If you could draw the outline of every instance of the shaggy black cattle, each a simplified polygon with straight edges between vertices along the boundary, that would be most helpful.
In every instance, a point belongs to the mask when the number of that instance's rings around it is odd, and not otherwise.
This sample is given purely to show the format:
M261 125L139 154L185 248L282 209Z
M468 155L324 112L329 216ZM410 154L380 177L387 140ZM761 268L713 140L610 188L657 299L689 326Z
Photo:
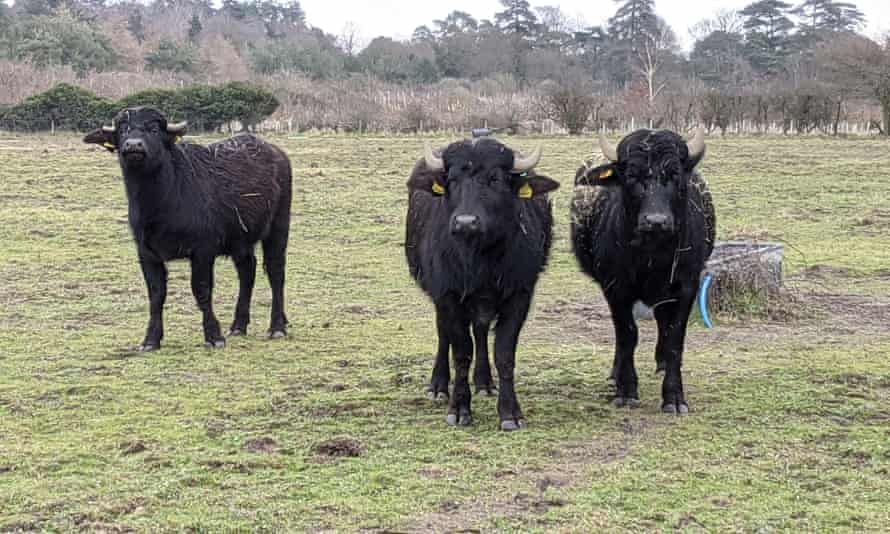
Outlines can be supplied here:
M498 412L503 430L516 430L525 423L514 389L515 354L520 331L526 319L537 280L546 265L552 238L552 215L547 193L556 189L559 183L531 171L540 159L540 148L526 158L520 156L492 138L452 143L438 156L427 146L425 157L417 163L408 182L409 200L405 249L411 275L435 304L438 348L428 394L435 400L447 399L450 376L449 347L453 352L455 380L446 421L452 425L469 425L472 421L469 370L473 355L475 337L476 363L473 377L477 391L491 396L495 390L488 356L487 339L490 323L495 320L495 360L499 381Z
M576 175L571 229L574 252L583 270L598 282L609 305L615 329L616 345L612 376L616 385L615 405L639 405L638 382L634 362L638 333L632 310L635 302L641 301L652 308L658 327L656 355L657 370L666 371L662 388L663 412L683 414L689 412L680 372L688 318L697 292L701 272L714 246L715 218L710 195L704 182L695 169L705 153L704 134L700 130L687 145L675 132L640 130L625 137L616 148L600 137L603 154L612 162L595 168L581 168Z
M262 240L265 266L272 288L271 337L285 336L287 321L283 307L286 250L290 219L292 178L290 162L283 151L251 135L241 135L207 146L178 142L186 127L185 123L171 124L155 109L143 107L122 110L115 118L112 127L104 127L86 135L84 142L100 144L118 154L128 199L129 220L150 299L150 318L141 351L158 350L163 334L162 312L167 292L167 260L190 259L192 292L202 313L205 341L209 346L222 347L225 341L212 307L213 271L215 258L224 254L232 257L240 279L240 290L230 335L245 335L250 318L250 301L256 274L255 243Z

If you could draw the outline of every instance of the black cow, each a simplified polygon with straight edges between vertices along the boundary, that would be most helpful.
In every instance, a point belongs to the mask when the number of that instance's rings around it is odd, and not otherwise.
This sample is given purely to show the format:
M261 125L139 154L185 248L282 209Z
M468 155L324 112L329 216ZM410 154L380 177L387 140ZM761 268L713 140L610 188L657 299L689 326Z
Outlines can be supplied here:
M705 154L704 134L700 129L688 144L675 132L640 130L625 137L616 148L600 136L601 151L612 163L593 168L581 167L576 176L571 229L574 252L583 270L600 285L611 311L615 330L616 346L612 376L616 384L615 405L639 405L637 376L634 363L634 351L639 337L632 310L636 301L641 301L652 308L658 327L656 357L657 371L666 371L662 388L663 412L680 414L689 413L680 371L688 319L697 291L701 272L714 247L715 217L710 194L702 178L695 169Z
M150 318L141 351L158 350L163 334L162 312L167 292L167 271L164 262L177 259L190 259L192 292L202 313L205 342L212 347L222 347L226 344L212 307L213 272L215 257L222 255L232 256L240 281L240 291L230 335L245 335L250 318L250 301L256 274L255 243L263 241L264 263L272 288L271 337L284 337L287 321L283 307L286 250L290 221L292 174L288 156L278 148L252 135L240 135L207 146L179 142L186 129L186 123L169 124L163 114L150 107L127 108L116 115L112 127L103 127L87 135L83 141L102 145L113 152L117 150L128 199L129 220L150 299Z
M477 391L492 396L495 390L488 356L487 339L490 323L495 320L495 359L499 380L498 412L503 430L515 430L526 424L514 390L515 354L520 331L526 319L538 277L545 268L552 239L552 215L547 193L558 188L558 182L532 172L541 155L540 149L523 158L492 138L452 143L438 156L427 145L425 157L417 163L408 182L409 196L405 250L411 275L435 303L438 348L429 391L431 398L441 400L448 398L449 375L449 346L453 352L455 380L446 421L452 425L471 425L471 396L468 379L475 341L476 361L474 376Z

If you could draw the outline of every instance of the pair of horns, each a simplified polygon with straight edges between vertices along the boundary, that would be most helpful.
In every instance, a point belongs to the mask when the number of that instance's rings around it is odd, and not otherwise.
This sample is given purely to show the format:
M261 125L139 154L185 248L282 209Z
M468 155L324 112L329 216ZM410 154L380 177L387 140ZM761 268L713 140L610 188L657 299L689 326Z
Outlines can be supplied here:
M516 173L523 173L532 170L540 161L542 154L542 148L539 144L530 155L523 157L517 152L514 152L514 165L511 172ZM444 170L444 159L435 155L429 142L425 142L425 148L424 159L428 168L433 171L440 171Z
M167 125L166 131L171 134L182 134L186 131L187 125L187 121L183 121L181 122ZM111 126L103 126L102 131L106 133L112 133L116 131L116 126L113 122Z
M703 127L698 127L695 132L693 138L687 142L687 146L690 159L695 159L702 155L705 149L705 131ZM617 146L610 143L605 137L604 132L600 132L599 139L600 147L603 154L607 159L613 162L618 162L618 157Z

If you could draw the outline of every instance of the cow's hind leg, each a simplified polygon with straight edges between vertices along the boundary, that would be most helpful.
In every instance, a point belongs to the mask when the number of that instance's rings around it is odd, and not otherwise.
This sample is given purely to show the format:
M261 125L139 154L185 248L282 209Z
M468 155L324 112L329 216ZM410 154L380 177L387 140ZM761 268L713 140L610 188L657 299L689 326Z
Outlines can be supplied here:
M495 330L495 364L498 370L499 382L498 412L500 420L500 429L509 431L517 430L525 426L525 419L515 392L515 356L520 332L526 319L531 300L531 294L523 291L515 294L507 302L499 312L499 317Z
M437 306L436 317L438 340L438 348L430 382L426 392L429 399L436 401L447 401L449 397L450 369L449 360L449 353L450 345L448 340L447 323L447 319Z
M269 334L270 338L278 338L286 336L288 321L284 311L284 292L286 256L289 228L289 218L279 217L273 222L273 226L267 238L263 241L264 267L268 276L272 292L272 304Z
M659 344L661 351L656 358L664 362L666 370L662 388L662 410L666 413L681 415L689 413L689 407L685 396L681 372L683 352L688 321L695 295L695 288L685 289L677 301L664 304L656 308L655 314L660 334L664 333L664 341Z
M225 339L221 333L220 324L213 311L212 302L212 294L214 283L214 273L213 273L215 257L209 254L197 255L191 259L191 282L192 290L198 306L203 315L203 325L205 341L208 346L216 348L221 348L225 346Z
M490 328L490 323L484 322L476 322L473 326L473 334L475 346L474 382L476 389L476 393L485 396L495 396L497 389L493 381L488 349L488 335Z
M250 307L253 289L255 284L256 268L257 262L252 246L245 251L237 255L233 255L233 261L237 270L239 279L239 294L233 322L230 329L230 336L246 335L248 325L250 321Z
M614 325L616 342L614 365L616 377L616 392L612 403L616 406L626 406L635 407L640 404L638 390L638 379L634 362L634 353L638 340L638 329L632 313L633 302L625 299L609 298L608 301Z

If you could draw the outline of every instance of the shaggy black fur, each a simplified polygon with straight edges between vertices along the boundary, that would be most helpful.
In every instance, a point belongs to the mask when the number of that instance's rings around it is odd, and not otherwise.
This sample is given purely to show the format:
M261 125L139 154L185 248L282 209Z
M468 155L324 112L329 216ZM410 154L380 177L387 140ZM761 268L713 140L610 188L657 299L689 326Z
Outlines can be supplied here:
M684 393L681 373L682 355L688 319L697 291L701 272L713 249L715 220L710 194L695 168L703 156L691 160L685 142L675 132L640 130L624 138L618 146L618 162L591 169L582 167L575 176L576 196L573 206L572 240L575 254L583 270L598 282L611 310L616 336L616 347L612 376L616 381L616 405L638 405L637 376L634 363L634 351L639 337L632 311L635 302L640 301L653 308L659 331L656 353L657 369L666 371L662 389L663 409L671 413L687 413L688 406Z
M433 399L446 399L450 380L449 347L453 351L455 382L447 419L450 424L471 424L471 395L468 380L474 337L477 360L473 375L478 393L493 394L495 389L488 357L487 337L490 323L496 319L495 359L499 380L498 410L502 428L512 431L525 423L514 389L515 353L519 334L527 316L537 279L546 266L552 238L552 215L547 193L556 189L559 184L545 176L512 174L515 154L502 144L491 139L453 143L444 150L445 171L432 172L422 160L417 163L408 182L409 198L405 251L411 275L435 303L438 349L429 392Z
M129 220L150 299L150 319L141 349L147 351L159 349L163 333L162 311L167 291L166 261L186 258L191 261L193 293L202 312L205 341L212 346L224 346L224 338L212 308L213 268L215 258L221 255L231 256L239 274L240 290L231 335L245 335L250 318L250 301L256 273L255 243L262 240L265 264L273 295L270 335L276 338L285 335L287 322L283 307L285 264L290 219L292 176L290 163L285 153L276 147L252 135L241 135L207 146L178 142L179 133L168 132L166 118L154 108L123 109L114 119L114 132L96 130L85 137L84 142L101 144L118 153L128 199Z

